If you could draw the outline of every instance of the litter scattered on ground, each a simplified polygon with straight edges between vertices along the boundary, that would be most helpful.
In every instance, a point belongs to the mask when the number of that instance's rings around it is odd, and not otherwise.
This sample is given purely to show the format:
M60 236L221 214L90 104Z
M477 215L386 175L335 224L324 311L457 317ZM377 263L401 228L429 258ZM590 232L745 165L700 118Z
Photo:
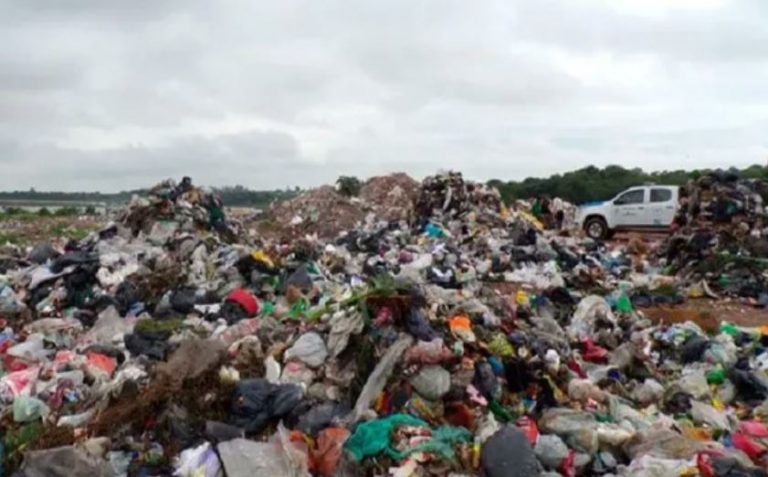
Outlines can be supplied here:
M677 311L693 303L738 304L767 312L765 185L717 173L689 184L677 231L659 246L634 240L600 243L552 228L550 221L539 222L523 200L508 208L494 188L465 180L460 173L444 173L417 182L401 173L364 182L359 197L346 197L328 185L271 207L253 228L226 217L219 198L187 180L163 182L124 208L116 221L76 242L4 247L0 264L0 359L0 407L5 428L0 445L4 475L36 476L397 476L751 476L768 475L768 325L744 326Z

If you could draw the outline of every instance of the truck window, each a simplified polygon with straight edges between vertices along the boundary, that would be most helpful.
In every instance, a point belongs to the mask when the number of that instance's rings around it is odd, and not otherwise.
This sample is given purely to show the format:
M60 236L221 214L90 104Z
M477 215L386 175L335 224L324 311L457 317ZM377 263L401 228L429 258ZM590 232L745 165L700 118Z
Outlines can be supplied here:
M617 198L614 202L615 205L623 205L642 204L644 200L644 189L639 189L626 192Z
M672 191L668 189L651 189L650 202L654 203L666 202L672 199Z

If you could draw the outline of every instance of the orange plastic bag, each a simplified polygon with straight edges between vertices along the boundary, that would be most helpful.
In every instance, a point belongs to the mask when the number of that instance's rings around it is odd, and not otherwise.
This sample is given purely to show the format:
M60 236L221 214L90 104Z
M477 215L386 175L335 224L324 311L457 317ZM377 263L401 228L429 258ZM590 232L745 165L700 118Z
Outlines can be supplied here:
M108 356L98 353L87 353L87 362L89 367L97 369L105 373L111 377L116 367L116 361L112 358Z
M341 428L328 428L320 432L317 441L317 449L313 451L311 456L313 471L318 475L325 477L332 477L334 474L342 453L343 445L351 433L347 429Z

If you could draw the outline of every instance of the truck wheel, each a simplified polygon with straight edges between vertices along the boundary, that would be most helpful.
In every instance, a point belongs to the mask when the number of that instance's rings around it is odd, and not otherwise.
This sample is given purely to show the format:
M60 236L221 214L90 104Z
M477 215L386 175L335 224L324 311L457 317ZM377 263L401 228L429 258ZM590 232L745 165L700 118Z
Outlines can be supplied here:
M596 217L594 217L587 220L584 226L587 236L595 240L599 240L607 238L609 233L608 227L603 219Z

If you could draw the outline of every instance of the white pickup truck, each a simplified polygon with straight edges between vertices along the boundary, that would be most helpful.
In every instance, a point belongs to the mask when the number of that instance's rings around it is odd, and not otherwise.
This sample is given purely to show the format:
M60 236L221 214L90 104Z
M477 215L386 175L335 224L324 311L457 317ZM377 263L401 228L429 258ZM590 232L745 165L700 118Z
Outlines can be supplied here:
M650 185L630 188L620 193L612 199L605 202L586 204L578 208L576 219L576 225L584 229L587 235L594 239L600 239L609 238L615 231L624 230L664 230L669 228L673 221L679 205L679 186L668 186Z

